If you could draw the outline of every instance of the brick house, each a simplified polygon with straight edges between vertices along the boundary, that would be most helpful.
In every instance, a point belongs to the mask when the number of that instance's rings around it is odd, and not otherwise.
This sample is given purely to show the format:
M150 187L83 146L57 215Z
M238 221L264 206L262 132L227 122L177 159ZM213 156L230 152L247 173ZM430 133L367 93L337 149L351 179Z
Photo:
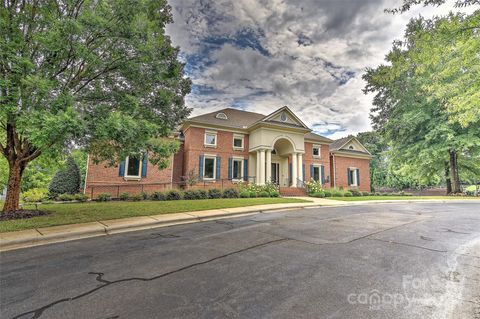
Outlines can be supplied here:
M161 170L149 163L146 157L142 158L128 157L115 168L88 161L85 189L85 193L94 197L99 193L108 192L114 197L123 192L134 193L160 190L181 186L186 176L199 180L193 187L217 188L228 187L241 181L260 184L271 181L279 185L283 193L302 194L303 181L314 179L322 182L325 188L342 187L346 189L357 189L370 192L369 162L372 156L355 137L350 136L334 141L314 133L286 106L268 115L250 112L229 108L187 119L180 127L176 137L181 143L180 149L171 159L168 169Z

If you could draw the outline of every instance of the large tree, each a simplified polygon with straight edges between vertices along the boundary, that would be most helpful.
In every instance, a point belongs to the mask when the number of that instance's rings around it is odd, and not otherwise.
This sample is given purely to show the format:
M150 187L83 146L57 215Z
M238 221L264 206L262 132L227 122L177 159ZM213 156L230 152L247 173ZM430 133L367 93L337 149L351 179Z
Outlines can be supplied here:
M404 169L424 180L432 180L442 172L446 175L447 184L451 186L452 193L460 192L460 170L464 169L473 174L477 174L480 166L479 152L480 146L480 119L475 112L479 108L478 93L470 90L471 86L477 86L480 73L478 66L478 50L473 52L478 46L480 39L474 28L470 28L472 21L478 20L479 11L470 16L456 15L428 20L422 18L414 19L409 23L404 40L395 42L393 48L386 58L388 63L375 69L368 69L364 77L367 82L365 92L375 92L371 117L375 128L381 132L389 145L389 156ZM458 101L465 107L459 109L451 110ZM462 36L449 37L453 32L462 32Z
M410 10L414 6L418 5L431 6L439 6L448 1L446 0L403 0L402 6L392 9L387 9L387 12L398 13L402 13ZM480 0L456 0L454 3L454 7L461 8L473 5L480 5Z
M28 164L40 156L57 157L73 146L84 146L96 161L106 161L113 165L129 154L148 152L150 160L161 168L167 165L169 155L176 150L177 145L164 137L168 136L175 126L190 113L184 103L184 96L190 92L191 83L183 74L183 64L177 60L178 48L174 48L164 31L166 24L172 22L171 9L165 0L26 0L22 1L4 0L0 8L0 151L7 160L9 167L8 190L3 212L19 210L20 185L23 173Z

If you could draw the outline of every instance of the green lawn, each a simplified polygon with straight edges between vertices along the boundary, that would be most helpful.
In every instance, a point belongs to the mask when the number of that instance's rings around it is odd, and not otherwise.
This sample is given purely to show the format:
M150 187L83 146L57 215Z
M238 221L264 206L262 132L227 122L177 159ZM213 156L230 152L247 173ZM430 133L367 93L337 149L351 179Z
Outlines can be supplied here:
M117 201L100 203L96 202L80 203L50 204L40 205L40 209L51 213L47 216L43 216L26 219L3 221L0 222L0 232L4 232L35 228L69 224L90 222L95 221L140 216L164 214L215 209L239 207L266 204L291 203L307 202L305 200L288 198L242 198L238 199L191 200L167 201L118 202Z
M425 200L446 199L450 200L467 199L480 199L480 197L475 197L445 196L362 196L358 197L331 197L331 199L343 201L367 201L374 200L372 201L379 200Z

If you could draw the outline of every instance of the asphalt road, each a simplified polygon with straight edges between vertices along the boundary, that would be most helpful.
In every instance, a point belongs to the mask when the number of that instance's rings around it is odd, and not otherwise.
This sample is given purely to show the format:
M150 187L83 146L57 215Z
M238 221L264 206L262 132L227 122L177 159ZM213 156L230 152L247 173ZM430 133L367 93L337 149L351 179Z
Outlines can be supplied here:
M397 203L362 206L302 209L272 213L261 213L240 217L74 241L7 252L0 254L1 318L322 318L480 318L480 203L452 204Z

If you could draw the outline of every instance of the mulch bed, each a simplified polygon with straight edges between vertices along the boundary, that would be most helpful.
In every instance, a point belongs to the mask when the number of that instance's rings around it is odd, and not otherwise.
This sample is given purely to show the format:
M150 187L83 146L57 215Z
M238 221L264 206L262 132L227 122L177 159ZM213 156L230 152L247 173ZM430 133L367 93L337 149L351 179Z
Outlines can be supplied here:
M19 219L26 219L39 216L44 216L49 214L48 212L39 210L18 210L18 211L2 213L0 215L0 221L12 220Z

